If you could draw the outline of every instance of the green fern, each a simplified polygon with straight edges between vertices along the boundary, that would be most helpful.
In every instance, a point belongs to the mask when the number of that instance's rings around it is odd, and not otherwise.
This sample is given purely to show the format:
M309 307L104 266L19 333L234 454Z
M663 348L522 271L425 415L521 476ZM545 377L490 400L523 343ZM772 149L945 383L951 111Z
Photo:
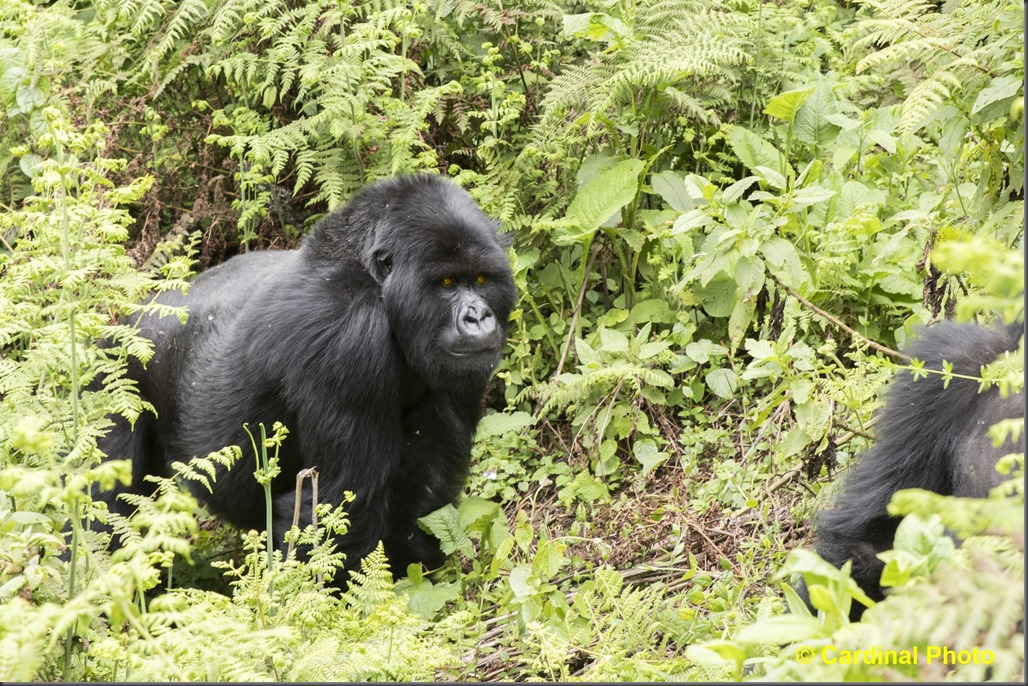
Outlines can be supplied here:
M886 72L890 66L918 67L920 80L904 99L899 131L908 134L915 133L929 122L944 104L956 100L972 101L991 79L1014 72L1023 75L1023 67L997 58L1021 40L1019 31L1023 21L1023 8L998 0L960 3L944 12L936 11L933 5L915 0L861 0L873 11L874 17L860 22L857 28L866 34L856 43L857 47L878 46L877 50L863 57L857 64L858 73L871 71Z

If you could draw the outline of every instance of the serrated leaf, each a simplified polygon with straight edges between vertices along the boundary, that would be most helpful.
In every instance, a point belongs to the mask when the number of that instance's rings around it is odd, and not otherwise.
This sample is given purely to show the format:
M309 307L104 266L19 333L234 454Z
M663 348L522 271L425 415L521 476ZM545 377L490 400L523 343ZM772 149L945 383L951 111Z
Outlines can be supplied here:
M757 361L769 358L775 356L775 349L772 343L768 341L752 339L746 339L744 346L748 354Z
M876 143L891 155L896 153L897 149L897 145L896 138L889 132L878 129L873 129L867 132L868 138Z
M737 297L736 302L728 321L728 330L730 341L730 352L734 353L741 342L752 321L755 312L757 299L753 293L747 297Z
M787 434L779 449L780 459L784 459L796 454L802 450L812 440L801 427L794 426Z
M575 343L576 353L581 363L586 366L593 365L598 366L600 362L598 353L582 339L576 338Z
M508 413L498 412L486 415L479 422L476 433L476 441L513 432L519 432L533 425L535 421L530 413L519 411Z
M707 225L713 221L711 217L706 212L699 208L696 208L679 216L675 221L671 233L676 234L688 232L695 228Z
M636 459L643 467L642 474L644 478L661 464L668 459L669 453L658 450L655 442L651 439L642 439L636 441L633 446L633 454Z
M884 191L869 187L857 181L847 181L843 186L837 200L835 215L840 220L850 217L858 205L871 205L871 211L875 211L885 203L886 195Z
M510 586L516 598L522 599L534 595L538 584L538 580L533 578L533 571L531 565L520 565L511 570L508 580Z
M629 341L626 335L620 331L609 329L601 329L599 333L601 344L601 350L610 353L627 353L629 348Z
M538 551L533 561L532 569L535 574L544 579L549 579L556 575L564 565L568 562L568 558L563 554L566 549L566 543L556 540L549 540L539 543Z
M768 262L775 266L782 266L789 258L789 254L797 255L795 248L792 243L785 239L780 237L774 237L761 244L760 251Z
M701 305L706 313L713 317L725 317L731 314L735 300L736 284L733 278L723 275L713 279L705 286L701 286L696 289L696 295L700 299Z
M733 370L725 368L720 368L709 372L705 377L705 381L709 389L716 395L725 399L733 399L737 386L737 375Z
M600 173L588 181L578 192L567 211L566 216L575 222L581 230L577 234L563 236L562 239L567 242L589 238L610 218L634 200L638 186L638 178L645 165L640 159L623 160L613 167Z
M838 133L839 127L828 119L829 115L838 114L837 100L832 88L831 82L827 79L821 78L811 94L805 101L797 113L793 129L794 136L801 141L814 145L823 145Z
M800 89L784 92L772 98L764 109L764 113L778 118L788 122L793 121L799 109L807 98L815 89L811 88Z
M417 520L422 529L434 535L440 542L440 548L444 554L449 555L458 550L469 556L473 555L473 547L470 539L461 524L459 513L453 505L449 504Z
M667 301L661 298L654 298L642 301L636 304L632 308L628 321L639 324L648 322L661 323L674 323L677 319L677 313L669 306Z
M816 185L812 185L800 189L795 192L792 197L792 203L787 211L797 211L804 208L829 199L836 195L836 191Z
M623 576L616 570L609 567L601 567L594 572L594 582L597 589L604 598L608 600L615 600L621 592L624 582Z
M651 358L666 350L670 347L670 343L667 341L651 341L640 346L638 357L641 360L646 360Z
M470 530L478 525L484 520L489 520L496 516L500 511L500 507L497 503L483 498L473 496L465 498L459 505L458 508L461 526L466 530Z
M780 190L785 190L787 183L785 177L773 168L761 165L754 169L765 181L773 187Z
M978 112L990 104L1018 94L1022 82L1020 78L1013 76L1003 76L992 79L991 83L980 91L971 109L971 113L973 114Z
M680 174L670 171L662 171L652 176L650 182L653 189L671 208L680 212L685 212L693 209L694 203L688 192L684 179Z
M774 145L752 132L740 126L730 126L727 135L727 139L737 157L752 171L756 172L759 166L774 168L780 168L781 155Z
M724 355L729 351L725 347L714 343L708 339L702 339L688 344L685 351L688 357L699 364L703 364L707 363L712 355Z
M434 585L430 582L426 581L419 586L410 597L408 608L426 620L431 620L439 610L449 602L457 599L461 588L455 583L442 583Z
M737 259L735 271L735 279L739 292L747 297L755 296L763 288L765 273L764 262L758 257L743 257Z
M733 202L743 195L746 190L755 183L759 181L761 177L755 176L748 176L732 184L725 189L722 194L722 203L728 204Z

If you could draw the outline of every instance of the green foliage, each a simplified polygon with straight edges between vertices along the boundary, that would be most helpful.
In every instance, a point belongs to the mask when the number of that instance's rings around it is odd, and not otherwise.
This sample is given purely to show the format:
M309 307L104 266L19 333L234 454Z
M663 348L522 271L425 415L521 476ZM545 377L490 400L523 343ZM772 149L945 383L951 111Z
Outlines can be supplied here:
M848 569L838 570L808 551L795 550L780 576L786 579L791 571L802 573L819 616L813 617L790 589L785 589L792 614L765 617L739 631L734 642L718 643L689 651L696 659L711 662L733 661L736 676L744 663L753 663L761 676L772 680L865 681L884 677L981 680L986 678L1019 679L1023 677L1023 630L1017 626L1023 611L1023 493L1013 501L997 491L994 498L973 500L942 496L921 491L901 491L895 495L889 511L899 514L909 513L898 529L894 549L882 555L887 564L881 582L895 591L878 604L872 604L848 576ZM851 599L872 605L859 622L851 625L847 619ZM958 549L950 535L954 531L964 540ZM767 657L767 646L780 646L781 650ZM845 656L872 650L863 658ZM1014 480L1023 486L1023 473Z

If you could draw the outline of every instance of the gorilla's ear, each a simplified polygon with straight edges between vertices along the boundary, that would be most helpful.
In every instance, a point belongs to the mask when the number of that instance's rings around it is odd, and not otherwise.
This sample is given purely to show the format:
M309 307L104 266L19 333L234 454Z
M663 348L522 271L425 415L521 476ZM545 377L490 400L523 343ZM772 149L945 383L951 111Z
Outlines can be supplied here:
M383 283L392 270L392 256L387 250L379 250L374 253L372 267L372 275L380 285Z
M509 248L514 242L514 236L513 232L500 232L498 224L495 230L496 241L501 248Z

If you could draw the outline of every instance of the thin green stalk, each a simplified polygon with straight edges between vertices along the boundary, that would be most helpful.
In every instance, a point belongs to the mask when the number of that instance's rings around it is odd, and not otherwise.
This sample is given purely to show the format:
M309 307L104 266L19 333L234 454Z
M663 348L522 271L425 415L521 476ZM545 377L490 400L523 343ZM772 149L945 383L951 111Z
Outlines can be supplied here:
M267 476L269 471L268 467L267 450L265 445L266 435L264 424L260 422L259 427L261 435L261 440L259 449L254 437L247 424L242 425L250 438L255 456L258 479L264 491L266 507L266 554L267 564L269 575L273 570L273 564L272 547L273 543L272 528L272 504L270 480Z
M79 403L79 379L77 357L75 309L69 305L68 316L70 347L72 422L72 443L77 442L79 431L80 412ZM59 200L62 227L61 234L61 244L63 264L66 273L70 273L72 269L70 253L70 219L68 211L68 195L67 174L62 172L60 176L61 196ZM68 584L68 600L76 594L77 576L76 572L79 562L79 532L81 528L81 514L79 502L74 504L72 515L72 534L70 568ZM64 681L70 680L70 665L74 633L74 627L70 625L66 632L63 668ZM47 128L55 144L57 160L63 167L65 159L63 146L59 137L48 118ZM69 304L68 292L62 291L62 299L65 304Z

